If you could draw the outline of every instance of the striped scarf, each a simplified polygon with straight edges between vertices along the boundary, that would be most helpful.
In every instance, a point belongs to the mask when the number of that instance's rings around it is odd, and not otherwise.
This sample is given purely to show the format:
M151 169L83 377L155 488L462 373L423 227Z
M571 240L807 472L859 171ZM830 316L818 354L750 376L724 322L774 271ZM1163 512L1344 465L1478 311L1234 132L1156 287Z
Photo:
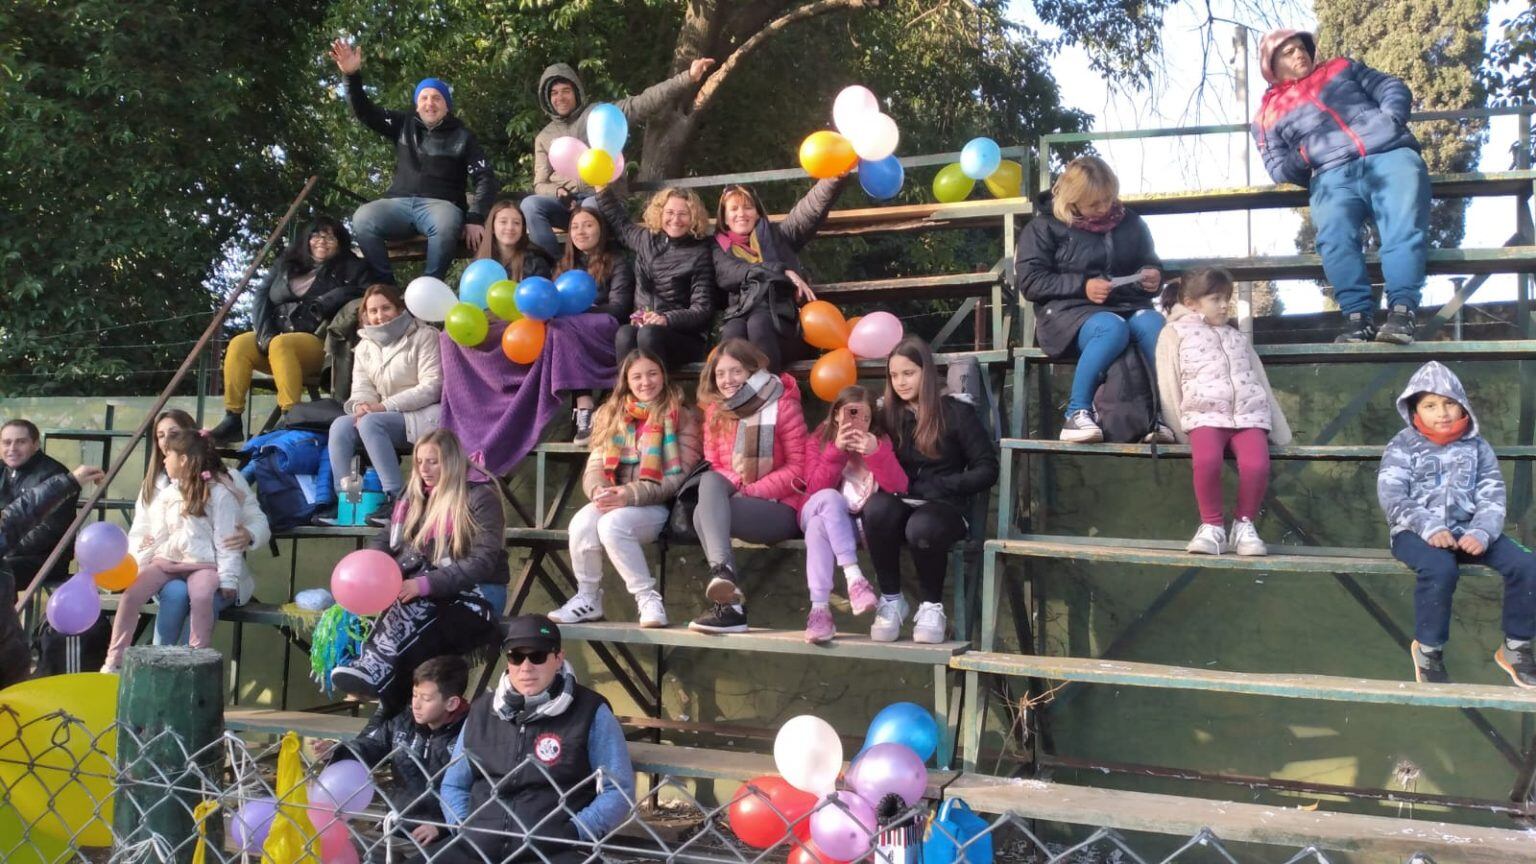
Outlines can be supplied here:
M759 370L753 374L723 406L723 412L737 420L736 438L732 458L732 468L742 479L743 483L751 483L773 471L773 448L777 417L778 401L784 391L784 385L778 377L765 370Z
M637 479L660 484L664 476L680 475L683 471L677 434L678 416L676 409L668 412L659 424L653 421L649 405L631 398L627 399L624 408L628 419L612 437L605 448L603 469L609 484L616 484L620 464L638 464Z

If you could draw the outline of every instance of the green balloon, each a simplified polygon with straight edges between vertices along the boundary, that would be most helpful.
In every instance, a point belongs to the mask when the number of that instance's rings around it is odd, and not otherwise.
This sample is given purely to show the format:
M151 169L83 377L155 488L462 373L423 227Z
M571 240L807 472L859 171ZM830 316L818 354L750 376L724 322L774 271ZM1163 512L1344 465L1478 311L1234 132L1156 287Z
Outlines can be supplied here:
M461 302L452 307L446 316L445 329L452 340L465 347L475 347L483 343L488 334L488 321L483 311L471 304Z
M940 170L935 177L932 186L935 198L942 203L952 203L964 200L971 194L975 184L974 180L966 176L959 163L951 163Z
M515 296L517 283L510 280L501 280L490 285L487 294L487 303L490 311L503 320L510 322L518 320L523 316L516 309Z

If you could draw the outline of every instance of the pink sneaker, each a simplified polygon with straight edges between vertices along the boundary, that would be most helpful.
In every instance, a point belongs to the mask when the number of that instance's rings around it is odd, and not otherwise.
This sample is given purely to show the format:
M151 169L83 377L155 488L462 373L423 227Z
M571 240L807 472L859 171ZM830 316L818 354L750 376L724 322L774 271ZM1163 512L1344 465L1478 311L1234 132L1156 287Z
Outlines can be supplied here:
M850 581L848 585L848 596L853 614L862 615L874 609L877 604L879 598L867 579L860 578Z
M828 608L813 607L808 616L804 637L807 643L814 644L829 642L835 637L835 627L831 612Z

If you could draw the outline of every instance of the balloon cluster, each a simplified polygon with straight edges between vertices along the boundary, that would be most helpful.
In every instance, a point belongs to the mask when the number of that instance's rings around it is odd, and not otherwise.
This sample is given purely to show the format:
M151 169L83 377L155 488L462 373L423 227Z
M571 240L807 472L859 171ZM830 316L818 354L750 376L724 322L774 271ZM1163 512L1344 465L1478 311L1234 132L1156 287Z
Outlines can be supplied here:
M597 294L597 282L585 270L569 270L553 280L540 276L525 277L521 282L511 282L504 267L492 259L480 259L471 263L461 276L457 295L439 279L424 276L412 281L405 292L406 305L413 315L424 320L444 323L444 329L455 342L466 347L477 347L485 341L490 329L486 310L511 323L502 334L502 350L511 361L522 364L532 363L542 351L546 334L545 321L553 318L584 313L593 305Z
M899 318L889 312L879 311L847 320L836 306L827 301L817 300L802 306L799 314L805 341L812 346L828 351L811 367L810 382L813 391L822 401L833 402L842 389L857 382L857 359L884 359L905 334Z
M874 200L886 200L898 194L904 181L904 170L895 155L900 136L894 120L881 112L877 96L865 86L853 85L841 91L834 102L833 119L837 132L822 130L813 133L802 142L799 153L801 165L810 175L819 179L839 176L857 166L861 188Z
M361 815L374 798L375 790L368 767L361 762L348 759L330 763L308 787L306 815L318 835L319 859L327 864L358 861L356 849L352 847L346 825L348 819ZM230 840L240 852L260 856L279 809L277 801L270 796L248 800L234 814L230 823Z
M625 165L622 150L627 140L628 122L621 110L612 104L598 102L587 114L587 143L573 136L563 136L554 140L549 149L550 164L554 171L564 177L577 178L590 186L602 186L615 181L623 174Z
M1001 159L1001 148L991 138L979 137L971 140L962 149L960 162L948 164L938 172L933 181L933 191L936 199L946 204L963 200L970 195L977 181L983 181L993 196L999 198L1020 196L1022 188L1022 167L1019 162Z
M844 789L837 789L843 756L842 740L826 721L811 715L795 716L782 725L775 739L774 760L780 776L766 775L747 782L727 808L728 825L740 840L753 848L766 849L784 841L796 846L788 861L806 864L840 864L866 856L881 825L877 813L897 813L920 803L929 782L926 763L938 747L938 726L931 714L916 704L902 702L885 707L870 723L864 746L843 778Z
M75 556L79 564L79 571L51 594L46 605L46 617L53 629L63 635L79 635L96 623L101 613L101 602L97 587L110 591L121 591L132 585L138 574L138 564L128 551L128 537L121 527L107 522L97 522L83 528L76 537Z

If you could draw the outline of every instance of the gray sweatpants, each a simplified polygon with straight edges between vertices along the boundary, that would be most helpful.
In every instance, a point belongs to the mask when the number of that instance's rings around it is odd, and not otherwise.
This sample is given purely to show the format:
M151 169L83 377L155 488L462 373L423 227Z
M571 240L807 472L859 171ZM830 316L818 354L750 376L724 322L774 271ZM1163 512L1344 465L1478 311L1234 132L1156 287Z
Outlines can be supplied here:
M693 518L695 529L710 565L725 565L736 570L731 542L732 538L759 544L774 544L800 535L795 509L781 502L739 495L725 476L712 471L702 476L698 485L698 499Z

